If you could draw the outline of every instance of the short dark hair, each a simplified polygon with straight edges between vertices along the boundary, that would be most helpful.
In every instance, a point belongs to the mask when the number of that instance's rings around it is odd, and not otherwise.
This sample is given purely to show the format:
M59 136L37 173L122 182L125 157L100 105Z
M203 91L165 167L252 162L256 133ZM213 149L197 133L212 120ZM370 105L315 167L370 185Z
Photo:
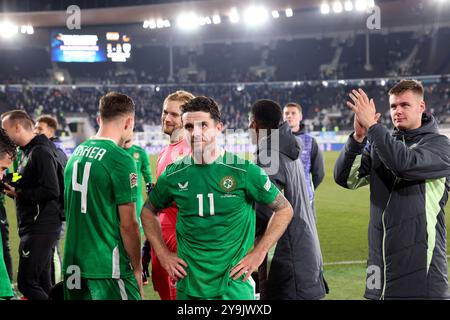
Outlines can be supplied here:
M256 101L251 108L251 114L258 126L262 129L276 129L278 128L282 118L282 113L280 105L274 101L266 99Z
M6 118L8 117L8 120L13 122L14 124L19 123L25 130L29 131L33 131L34 127L34 122L33 120L28 113L22 110L17 109L10 111L6 112L1 115L1 119L2 121Z
M2 157L6 154L10 156L12 160L16 157L17 151L17 147L13 140L7 135L6 131L2 128L0 128L0 157Z
M116 118L126 116L130 114L134 114L135 110L135 105L132 99L128 96L120 93L114 92L109 92L101 98L99 104L99 108L100 118L106 121L115 120Z
M283 107L285 108L290 107L294 107L298 109L299 113L302 113L302 108L300 104L294 102L290 102L288 103Z
M41 122L47 124L47 126L55 130L56 131L58 127L58 123L56 118L55 118L50 115L43 115L39 117L38 117L36 121L37 122Z
M221 122L221 115L218 104L211 98L203 96L198 97L194 98L187 102L181 105L181 113L183 114L189 112L205 112L210 114L211 118L217 122Z
M393 86L389 91L389 95L399 95L407 91L411 91L421 96L422 98L424 95L424 88L420 81L414 80L409 80L403 79Z

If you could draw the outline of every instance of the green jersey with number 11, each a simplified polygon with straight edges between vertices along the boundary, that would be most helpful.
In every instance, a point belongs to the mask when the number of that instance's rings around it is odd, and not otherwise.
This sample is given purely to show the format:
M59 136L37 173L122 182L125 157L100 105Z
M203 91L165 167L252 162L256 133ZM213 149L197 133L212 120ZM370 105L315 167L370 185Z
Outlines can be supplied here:
M67 223L63 269L66 275L74 271L69 266L76 266L80 268L81 276L87 278L111 278L118 279L133 275L129 259L122 242L120 230L120 219L117 205L136 202L137 187L137 174L135 161L126 151L117 146L115 142L109 139L92 138L77 147L68 162L64 173L65 191L64 198Z
M228 285L233 280L229 276L230 271L249 251L253 245L255 237L255 225L256 217L254 207L254 201L266 204L272 203L279 193L278 189L272 184L264 171L252 162L244 160L229 152L225 153L211 164L205 165L195 164L191 156L186 157L168 166L160 176L155 187L149 196L149 200L155 208L160 209L168 207L175 201L179 210L178 212L176 229L178 246L178 256L188 263L187 276L178 281L177 289L192 297L211 298L220 296L226 293Z

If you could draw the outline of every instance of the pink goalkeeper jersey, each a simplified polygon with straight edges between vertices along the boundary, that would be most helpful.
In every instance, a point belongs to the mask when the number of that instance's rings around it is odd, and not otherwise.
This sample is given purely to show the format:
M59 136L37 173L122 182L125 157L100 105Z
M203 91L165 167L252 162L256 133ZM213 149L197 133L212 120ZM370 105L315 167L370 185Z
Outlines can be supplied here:
M157 160L157 179L168 165L181 158L191 153L191 149L186 140L184 139L176 143L171 144L164 148L160 153ZM162 229L169 228L175 228L176 223L177 209L175 202L171 207L161 210L159 214L159 217L161 224Z

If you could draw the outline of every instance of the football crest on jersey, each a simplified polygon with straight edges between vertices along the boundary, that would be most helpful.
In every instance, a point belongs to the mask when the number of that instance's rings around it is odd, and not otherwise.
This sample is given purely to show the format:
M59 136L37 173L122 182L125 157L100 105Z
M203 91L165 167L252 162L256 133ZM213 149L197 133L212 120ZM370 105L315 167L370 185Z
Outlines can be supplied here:
M133 156L135 160L139 160L140 158L140 154L137 152L136 151L133 155Z
M228 192L232 192L236 187L236 179L232 176L226 176L222 178L220 182L220 187L223 191Z
M130 176L130 187L133 188L137 186L138 178L137 179L137 174L135 173L131 173Z

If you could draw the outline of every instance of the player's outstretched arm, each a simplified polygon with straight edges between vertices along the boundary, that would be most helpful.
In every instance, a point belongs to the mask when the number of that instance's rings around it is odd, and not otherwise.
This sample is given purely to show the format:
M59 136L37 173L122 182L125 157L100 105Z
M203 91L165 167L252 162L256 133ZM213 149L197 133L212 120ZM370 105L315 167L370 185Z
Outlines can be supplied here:
M268 207L274 211L274 213L269 221L268 226L263 236L254 249L254 250L247 255L231 270L230 275L235 280L245 274L243 281L245 282L250 277L252 272L256 270L260 266L269 250L278 240L282 236L289 224L293 216L293 210L291 205L280 191L276 198Z
M184 278L187 274L184 267L187 267L187 263L168 249L163 239L160 223L156 215L157 211L148 200L146 204L143 208L141 214L141 220L145 235L149 241L159 259L161 265L172 278L176 280L177 279Z
M121 235L125 250L128 255L132 265L134 274L141 294L141 298L144 298L143 294L142 285L142 272L141 259L140 242L141 244L140 232L135 213L135 203L133 202L131 203L123 204L118 206L119 213L120 217L120 229Z

